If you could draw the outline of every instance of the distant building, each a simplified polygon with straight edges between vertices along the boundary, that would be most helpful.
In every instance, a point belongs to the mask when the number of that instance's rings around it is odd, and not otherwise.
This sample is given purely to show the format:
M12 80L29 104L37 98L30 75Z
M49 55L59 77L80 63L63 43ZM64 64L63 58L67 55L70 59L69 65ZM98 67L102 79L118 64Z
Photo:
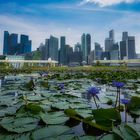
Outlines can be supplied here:
M136 57L135 42L135 37L133 36L128 36L128 32L123 32L122 35L122 41L120 43L120 58L122 59L126 58L124 59L135 59Z
M25 60L25 57L24 56L16 55L6 55L5 61L6 60ZM24 65L24 63L16 62L15 63L13 62L9 64L11 65L11 66L15 68L22 68Z
M102 60L102 56L103 50L100 45L99 43L95 43L94 56L96 61L97 60Z
M51 58L53 60L58 61L58 50L59 42L58 38L54 37L55 36L50 36L49 43L49 58Z
M114 45L115 42L115 34L113 29L109 31L109 37L112 41Z
M79 43L75 44L74 51L77 52L81 52L82 50L81 45L82 44Z
M20 38L20 49L19 54L24 54L30 52L31 52L32 41L30 39L29 41L29 36L25 35L21 35Z
M133 36L129 36L127 42L127 55L128 59L135 59L136 57L135 44L135 37Z
M3 50L3 54L6 55L18 55L31 52L31 48L32 44L31 40L28 39L30 38L26 35L21 35L19 44L18 41L18 34L13 34L15 33L9 34L9 33L8 31L4 31L4 37Z
M125 41L121 41L120 44L120 59L123 60L127 55L127 41L123 40Z
M110 60L119 60L119 47L118 43L114 43L116 44L113 44L113 46L110 52Z
M92 65L95 57L95 52L93 51L91 51L88 59L88 62L91 66Z
M81 37L81 45L83 56L83 62L84 60L87 64L88 62L88 55L90 54L91 50L91 35L90 34L86 34L84 33Z
M65 65L67 64L66 59L66 37L64 36L63 35L60 39L60 48L59 61L60 64Z

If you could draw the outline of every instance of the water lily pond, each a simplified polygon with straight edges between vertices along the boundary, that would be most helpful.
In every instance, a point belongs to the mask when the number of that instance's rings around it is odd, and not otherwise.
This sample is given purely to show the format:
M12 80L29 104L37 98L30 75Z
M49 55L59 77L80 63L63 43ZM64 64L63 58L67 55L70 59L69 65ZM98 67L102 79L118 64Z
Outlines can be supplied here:
M31 74L6 75L0 77L0 140L124 140L133 140L140 139L140 79L138 78L133 79L129 78L123 82L118 85L112 83L117 81L111 81L105 82L100 78L93 78L83 73L82 76L77 75L76 79L72 75L52 73L51 74L45 73L35 73Z

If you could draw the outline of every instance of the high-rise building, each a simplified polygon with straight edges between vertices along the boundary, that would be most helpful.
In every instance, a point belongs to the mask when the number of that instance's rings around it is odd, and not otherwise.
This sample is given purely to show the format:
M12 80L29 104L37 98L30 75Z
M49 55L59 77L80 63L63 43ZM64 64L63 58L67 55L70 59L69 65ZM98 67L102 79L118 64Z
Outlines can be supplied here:
M72 56L73 58L72 54L73 56L73 49L74 48L70 47L70 45L66 45L66 57L67 65L70 63L71 59Z
M122 41L126 41L128 38L128 32L123 32L122 35Z
M128 59L135 59L136 58L135 45L135 37L133 36L129 36L127 42L127 53Z
M91 50L91 35L89 34L86 35L86 40L87 52L87 56L90 54Z
M80 42L79 44L78 42L76 45L75 43L74 51L77 52L81 52L82 51L81 46Z
M102 49L100 44L99 43L95 43L94 57L95 60L101 60L102 58L103 49Z
M126 58L127 54L127 41L124 40L120 42L120 59L122 60Z
M60 50L59 59L59 63L63 65L66 65L67 61L66 63L66 38L67 37L63 36L61 37L60 38Z
M8 31L4 31L4 37L3 50L3 54L6 55L15 55L27 53L31 52L31 45L32 43L30 39L29 41L29 37L26 35L21 35L19 44L18 41L18 34L13 34L15 33L9 34Z
M105 41L105 50L106 52L110 52L112 49L113 45L115 42L115 34L113 29L109 31L109 38L106 38Z
M120 58L123 59L135 59L136 58L135 43L135 37L133 36L128 36L128 32L123 32L122 35L122 41L120 43Z
M115 42L115 34L113 29L109 31L109 37L113 42L114 44Z
M91 35L90 34L86 34L84 33L81 38L81 42L83 57L83 62L84 60L87 64L88 62L88 55L90 54L91 50Z
M29 36L25 35L21 35L20 38L20 50L19 54L22 54L26 53L31 52L31 48L32 42L33 41L29 40Z
M8 50L8 54L10 55L14 55L19 53L18 52L20 51L20 48L18 44L18 34L14 34L14 33L10 35L9 34L8 45L9 43L8 47L9 46Z
M9 53L9 42L8 44L9 40L9 32L8 31L4 31L4 37L3 50L3 54L5 55Z
M110 52L112 50L113 44L113 40L109 38L106 38L105 41L105 50L106 52Z
M54 37L55 36L50 36L49 43L49 58L51 58L53 60L58 61L58 50L59 42L58 38Z
M113 44L112 50L110 52L110 59L113 60L119 60L119 47L118 43L114 43L116 44Z

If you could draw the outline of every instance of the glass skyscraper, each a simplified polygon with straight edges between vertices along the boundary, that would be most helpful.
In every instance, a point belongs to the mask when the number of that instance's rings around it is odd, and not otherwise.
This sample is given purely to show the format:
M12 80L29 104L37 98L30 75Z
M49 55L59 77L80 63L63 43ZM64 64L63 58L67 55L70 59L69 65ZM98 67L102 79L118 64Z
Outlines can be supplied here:
M88 55L90 54L91 50L91 35L89 34L85 34L85 33L81 36L81 40L82 52L83 56L82 54L83 58L83 62L84 60L87 64L88 62Z
M15 55L24 54L30 52L31 52L31 48L32 44L31 40L28 39L30 38L26 35L21 35L20 37L20 41L18 44L18 34L13 34L15 33L9 34L9 33L8 31L4 31L4 37L3 50L3 54L6 55Z

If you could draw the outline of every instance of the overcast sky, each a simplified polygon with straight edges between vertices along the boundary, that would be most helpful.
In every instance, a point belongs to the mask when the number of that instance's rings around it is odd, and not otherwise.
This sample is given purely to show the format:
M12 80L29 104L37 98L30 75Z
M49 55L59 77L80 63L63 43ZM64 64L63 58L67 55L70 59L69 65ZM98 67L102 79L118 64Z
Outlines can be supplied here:
M44 43L46 38L49 38L50 35L53 35L59 38L61 36L66 36L67 44L74 46L75 43L80 42L80 38L82 33L90 33L92 37L92 48L94 48L94 42L99 42L104 48L104 41L107 36L108 38L108 31L114 28L115 34L116 42L121 40L123 31L128 31L130 36L136 36L136 49L139 54L140 52L140 0L23 0L0 0L0 53L2 53L3 45L3 31L7 30L11 33L25 34L30 36L30 38L33 42L33 46L32 50L34 50L41 44L39 43Z

